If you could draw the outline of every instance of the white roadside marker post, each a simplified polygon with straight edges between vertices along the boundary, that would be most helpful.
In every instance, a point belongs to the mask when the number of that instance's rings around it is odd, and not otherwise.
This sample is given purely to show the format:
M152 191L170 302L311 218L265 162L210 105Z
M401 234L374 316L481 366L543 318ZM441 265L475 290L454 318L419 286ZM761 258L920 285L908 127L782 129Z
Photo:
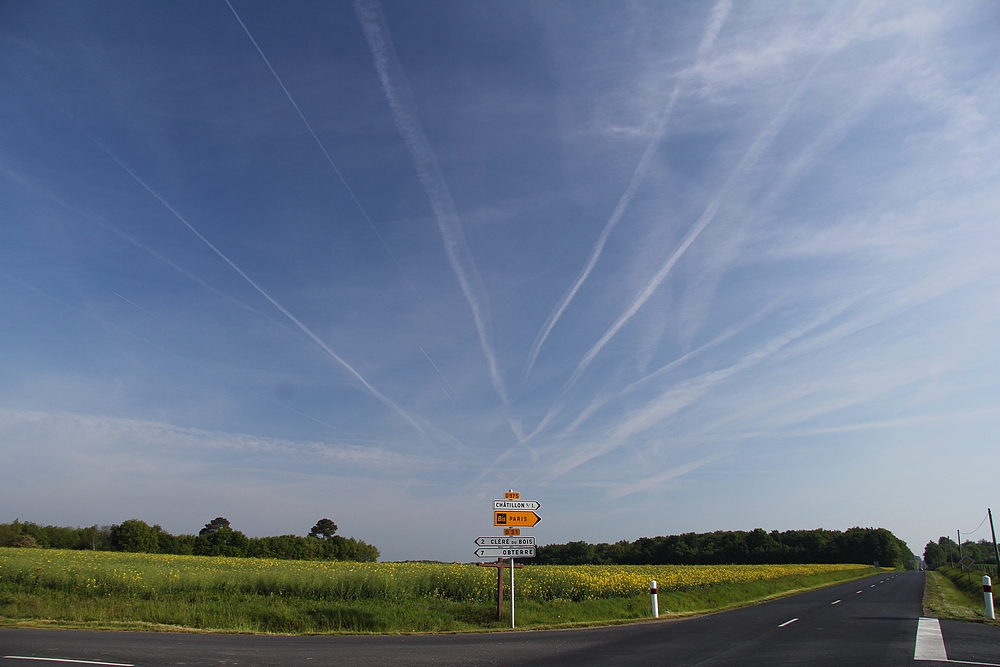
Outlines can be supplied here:
M650 584L650 589L652 610L652 614L653 618L658 618L658 593L657 582L653 579Z
M991 578L985 574L982 578L984 597L985 615L987 619L995 620L995 616L993 599L991 582Z

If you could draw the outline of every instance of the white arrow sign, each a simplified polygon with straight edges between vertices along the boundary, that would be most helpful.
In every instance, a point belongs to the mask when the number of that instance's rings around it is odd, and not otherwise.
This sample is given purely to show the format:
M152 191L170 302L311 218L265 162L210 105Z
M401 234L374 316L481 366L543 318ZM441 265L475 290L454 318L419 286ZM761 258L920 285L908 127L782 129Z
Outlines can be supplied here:
M502 547L480 548L475 551L476 556L482 558L535 558L535 546L529 546L527 547Z
M494 499L494 510L513 510L532 511L540 508L540 503L535 500L504 500Z
M476 538L475 542L477 546L484 547L515 547L536 546L535 537L531 536L518 536L514 537L498 536L481 536Z

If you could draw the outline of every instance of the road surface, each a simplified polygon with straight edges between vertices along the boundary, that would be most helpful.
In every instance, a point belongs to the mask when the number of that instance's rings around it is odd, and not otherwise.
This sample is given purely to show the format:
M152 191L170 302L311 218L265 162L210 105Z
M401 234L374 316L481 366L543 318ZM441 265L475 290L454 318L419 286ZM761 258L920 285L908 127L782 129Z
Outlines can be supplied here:
M448 635L386 636L327 636L297 637L0 629L0 667L23 667L49 665L114 664L146 667L176 665L317 667L478 666L516 667L520 665L581 667L614 666L781 666L892 667L897 665L974 664L1000 665L1000 628L976 624L920 619L924 577L922 572L888 573L747 608L687 620L658 621L592 629Z

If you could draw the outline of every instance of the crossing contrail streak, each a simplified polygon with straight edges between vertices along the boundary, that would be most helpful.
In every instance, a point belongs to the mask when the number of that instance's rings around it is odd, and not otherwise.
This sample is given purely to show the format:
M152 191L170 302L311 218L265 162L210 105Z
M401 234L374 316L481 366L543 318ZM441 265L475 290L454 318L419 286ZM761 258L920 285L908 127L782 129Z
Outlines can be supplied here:
M112 295L113 294L122 300L131 305L150 316L159 319L152 313L130 300L114 291L112 291Z
M675 85L656 127L653 137L642 155L629 183L598 239L582 271L551 312L531 347L523 378L525 381L530 374L545 341L560 318L592 271L599 259L608 238L624 214L645 176L654 157L671 116L686 76L681 76ZM709 52L731 8L732 0L721 0L714 6L696 56L696 63L700 62Z
M747 328L758 322L773 309L777 302L774 302L760 311L751 318L730 328L715 338L661 367L655 371L639 379L632 382L616 393L603 397L595 398L589 406L582 412L559 434L560 438L564 437L588 419L598 410L612 401L616 400L632 392L640 385L664 375L742 332Z
M183 268L164 255L137 240L98 214L84 210L72 204L38 184L11 170L0 162L0 171L30 190L87 220L104 230L113 234L137 248L147 253L192 281L221 298L231 301L239 307L277 324L271 317L214 287ZM60 109L65 114L82 130L83 129L70 114ZM84 132L89 138L94 139L90 135Z
M661 421L699 400L716 386L741 372L762 362L840 315L866 294L844 298L822 310L816 317L793 328L782 335L774 338L728 367L706 372L688 380L665 392L632 415L606 438L574 452L550 468L551 479L557 478L593 459L620 447L626 440L651 428Z
M422 347L419 347L420 350L431 365L447 385L451 392L457 396L457 393L454 388L448 380L430 357ZM451 399L451 395L446 391L445 393L448 394L449 399L454 403L454 400Z
M228 6L294 108L330 165L351 197L357 207L404 278L416 292L416 288L408 276L365 210L352 189L348 184L327 150L317 135L265 54L229 0L225 0Z
M488 295L466 241L462 225L439 163L416 113L408 83L394 50L381 7L377 0L355 0L354 7L372 53L375 68L382 84L397 127L411 153L419 179L426 193L439 226L447 256L472 312L483 352L486 358L493 385L505 406L508 402L506 389L499 370L492 340L492 326Z
M116 162L138 183L155 198L183 224L276 308L280 311L332 358L342 366L367 388L370 392L384 404L396 412L423 434L424 430L416 421L394 402L375 388L355 369L348 362L338 355L322 340L243 271L194 227L165 199L148 185L135 171L95 137L81 128L82 131Z
M753 166L779 133L796 107L805 87L818 67L826 58L821 58L803 79L778 113L758 134L718 193L667 260L648 283L642 289L615 322L585 355L564 387L564 392L576 383L599 352L639 310L653 294L683 254L713 220L723 200L736 181Z

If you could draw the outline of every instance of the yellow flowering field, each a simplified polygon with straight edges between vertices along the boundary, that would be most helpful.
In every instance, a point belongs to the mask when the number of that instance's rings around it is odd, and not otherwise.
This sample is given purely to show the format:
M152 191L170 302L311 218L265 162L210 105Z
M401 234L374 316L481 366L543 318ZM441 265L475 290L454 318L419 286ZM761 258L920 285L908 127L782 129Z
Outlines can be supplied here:
M496 570L465 564L323 562L58 550L0 548L0 592L56 591L86 598L112 597L145 600L174 598L180 594L227 594L349 602L369 600L398 601L420 597L440 598L461 602L488 602L496 597ZM661 593L824 573L871 569L862 565L582 566L528 566L516 572L517 597L522 600L589 600L630 597L647 592L650 580L657 580Z

